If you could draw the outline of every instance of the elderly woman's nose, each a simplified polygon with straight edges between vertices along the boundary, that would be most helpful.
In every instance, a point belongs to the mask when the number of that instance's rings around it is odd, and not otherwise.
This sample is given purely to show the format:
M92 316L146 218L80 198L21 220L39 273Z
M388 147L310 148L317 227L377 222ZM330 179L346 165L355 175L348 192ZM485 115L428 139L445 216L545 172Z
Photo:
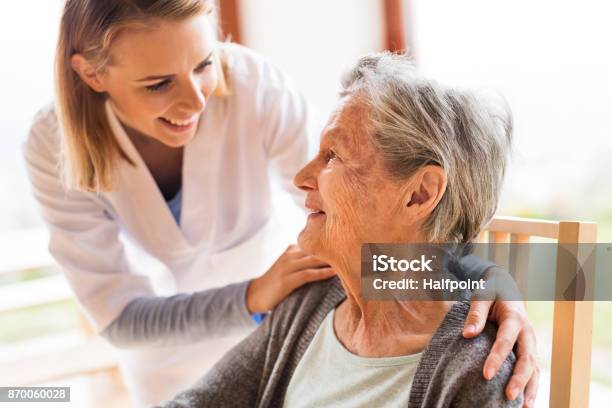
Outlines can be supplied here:
M298 172L295 176L293 180L295 186L302 190L306 191L310 191L316 189L316 175L315 171L314 161L311 161Z

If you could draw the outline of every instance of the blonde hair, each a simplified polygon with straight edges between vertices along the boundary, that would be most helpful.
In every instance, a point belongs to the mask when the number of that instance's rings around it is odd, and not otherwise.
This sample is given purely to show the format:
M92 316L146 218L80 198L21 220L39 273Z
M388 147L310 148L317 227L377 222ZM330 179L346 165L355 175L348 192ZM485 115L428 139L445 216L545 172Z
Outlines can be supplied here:
M117 159L123 159L134 165L132 161L121 148L111 130L104 108L106 94L96 92L84 83L71 66L71 57L78 52L101 73L110 59L110 45L120 31L129 27L150 25L155 19L178 20L206 13L213 19L213 24L218 27L213 2L209 0L67 0L63 9L55 60L56 107L62 132L62 154L61 165L64 184L69 188L93 192L108 190L112 188L113 165ZM229 94L225 62L215 56L215 64L219 78L215 95L224 96Z

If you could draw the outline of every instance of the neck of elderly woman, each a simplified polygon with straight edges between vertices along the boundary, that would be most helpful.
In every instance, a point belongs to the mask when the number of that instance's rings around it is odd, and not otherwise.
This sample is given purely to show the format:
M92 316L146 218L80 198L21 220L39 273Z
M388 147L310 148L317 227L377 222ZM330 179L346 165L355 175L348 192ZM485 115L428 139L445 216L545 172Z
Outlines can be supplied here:
M346 259L338 265L334 265L348 298L337 307L334 318L334 328L338 338L347 350L360 356L369 357L387 357L414 354L422 351L429 342L431 338L452 306L453 302L443 301L375 301L363 299L360 294L360 258L356 255L352 261Z

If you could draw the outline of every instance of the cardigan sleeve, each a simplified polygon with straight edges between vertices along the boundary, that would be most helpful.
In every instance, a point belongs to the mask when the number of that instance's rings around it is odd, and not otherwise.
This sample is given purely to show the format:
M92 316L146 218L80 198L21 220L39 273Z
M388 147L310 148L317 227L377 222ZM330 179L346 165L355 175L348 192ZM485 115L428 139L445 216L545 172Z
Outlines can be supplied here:
M464 256L459 260L460 268L462 274L461 278L464 280L470 279L475 280L479 279L488 269L497 265L490 261L481 258L472 254Z
M457 302L451 309L424 351L412 385L409 408L436 407L470 408L475 407L522 407L523 394L513 401L506 400L504 390L511 376L516 359L514 353L510 353L493 379L487 381L483 375L482 368L496 337L496 326L489 321L480 335L471 339L465 339L461 334L464 321L469 309L468 302Z
M331 280L315 282L298 288L273 311L255 331L230 351L202 378L185 391L177 395L173 400L162 403L158 408L215 407L264 407L281 405L292 371L304 352L324 317L344 296L336 277Z
M484 333L473 341L454 343L458 346L457 355L460 360L462 356L470 356L469 361L463 368L464 373L458 377L457 391L452 400L451 407L463 408L474 407L523 407L523 396L522 392L514 401L507 400L504 391L506 386L512 375L512 371L516 360L514 353L510 354L504 362L495 377L490 380L483 379L482 368L488 352L495 338L496 331L492 325L488 323ZM463 347L457 345L461 343Z
M100 334L116 347L122 348L157 347L172 345L189 344L209 338L216 338L228 335L235 331L254 328L256 323L251 317L246 306L246 293L250 280L221 287L190 293L179 294L167 297L159 296L145 296L134 299L124 307L119 316L108 325Z
M267 318L261 326L224 356L208 373L189 388L175 396L173 400L163 402L156 408L170 408L221 407L250 408L254 406L258 398L264 377L264 368L266 359L268 339L270 332L271 318Z

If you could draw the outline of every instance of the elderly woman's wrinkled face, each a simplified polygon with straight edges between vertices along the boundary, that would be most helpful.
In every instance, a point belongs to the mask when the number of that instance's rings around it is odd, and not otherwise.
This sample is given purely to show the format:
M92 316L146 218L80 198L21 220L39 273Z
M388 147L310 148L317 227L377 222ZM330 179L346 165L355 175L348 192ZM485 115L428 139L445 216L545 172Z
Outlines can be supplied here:
M307 191L306 206L311 213L308 217L306 225L299 236L299 244L301 248L331 263L348 254L352 255L359 254L359 249L362 242L392 242L401 240L403 223L397 220L403 206L402 187L399 183L394 182L383 166L381 155L371 142L367 108L359 101L348 98L341 101L339 107L331 116L322 134L319 154L296 175L294 182L299 188Z

